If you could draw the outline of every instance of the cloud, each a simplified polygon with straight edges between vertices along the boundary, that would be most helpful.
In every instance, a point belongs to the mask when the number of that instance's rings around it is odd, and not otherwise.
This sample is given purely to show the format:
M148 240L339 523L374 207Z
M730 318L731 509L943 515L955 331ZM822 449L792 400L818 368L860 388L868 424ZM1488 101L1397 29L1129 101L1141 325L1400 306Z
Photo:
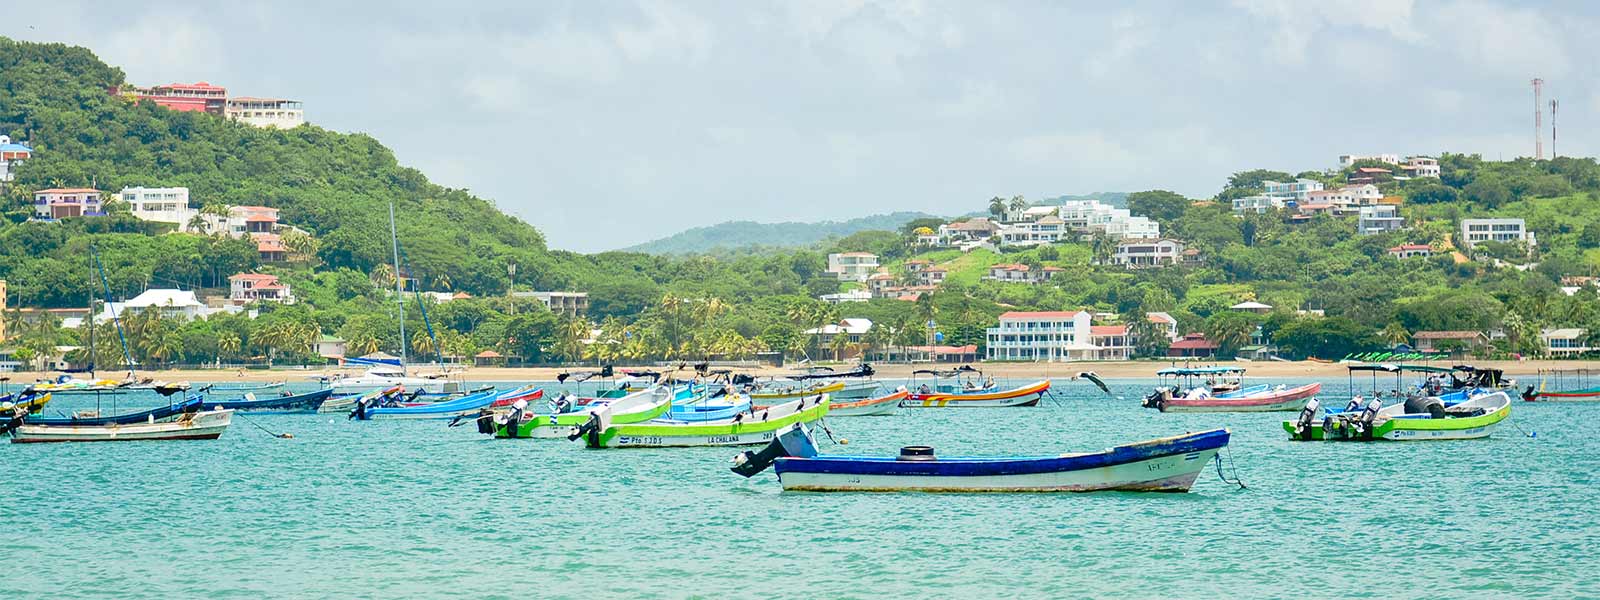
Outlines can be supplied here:
M1323 30L1337 28L1365 29L1384 33L1396 40L1413 43L1421 41L1422 35L1414 29L1412 21L1414 6L1413 0L1326 0L1309 2L1298 0L1232 0L1232 4L1246 13L1269 22L1273 52L1270 57L1281 64L1299 65L1306 61L1308 47Z
M1431 38L1465 64L1494 74L1531 78L1535 76L1556 77L1568 74L1572 62L1560 27L1546 18L1539 10L1511 7L1474 0L1463 0L1440 5L1430 12L1428 21Z
M200 22L193 13L160 11L146 14L124 27L112 30L102 41L91 45L107 60L122 67L132 80L145 84L190 82L207 77L203 74L224 72L226 52L221 37L210 25Z

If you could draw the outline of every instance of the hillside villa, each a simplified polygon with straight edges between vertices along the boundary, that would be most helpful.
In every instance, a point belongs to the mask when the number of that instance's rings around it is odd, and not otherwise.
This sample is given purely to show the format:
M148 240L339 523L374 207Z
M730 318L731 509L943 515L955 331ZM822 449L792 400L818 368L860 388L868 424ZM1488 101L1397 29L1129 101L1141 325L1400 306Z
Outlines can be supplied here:
M1521 242L1530 250L1537 245L1535 234L1527 229L1525 220L1520 218L1475 218L1461 220L1460 236L1458 240L1466 250L1486 241L1507 242Z
M1140 239L1124 241L1118 244L1111 258L1112 264L1120 265L1131 269L1175 265L1184 260L1184 242L1172 239Z
M983 279L1004 282L1016 282L1034 284L1049 281L1056 273L1064 272L1065 268L1050 266L1046 266L1036 269L1024 264L1005 263L991 266L988 273Z
M1046 361L1050 362L1084 360L1093 360L1101 349L1091 342L1091 313L1080 311L1013 311L1000 314L998 326L986 330L986 359L1012 361Z
M1441 353L1448 352L1453 355L1458 355L1488 345L1490 340L1484 333L1476 331L1418 331L1412 335L1413 342L1412 346L1416 351L1426 353Z
M50 188L34 191L34 216L39 219L52 220L75 217L96 217L105 215L100 191L90 188Z
M827 258L828 264L826 271L836 275L841 281L865 281L875 272L879 269L878 257L874 254L865 252L830 253Z
M294 304L294 299L289 286L281 283L277 276L257 273L241 273L229 276L230 288L229 302L240 306L258 301Z
M0 184L14 180L13 168L19 166L32 157L32 149L24 144L14 143L10 137L5 135L0 135Z
M1421 244L1405 244L1398 246L1389 248L1386 253L1398 259L1403 259L1415 257L1426 257L1431 256L1432 251L1430 246Z

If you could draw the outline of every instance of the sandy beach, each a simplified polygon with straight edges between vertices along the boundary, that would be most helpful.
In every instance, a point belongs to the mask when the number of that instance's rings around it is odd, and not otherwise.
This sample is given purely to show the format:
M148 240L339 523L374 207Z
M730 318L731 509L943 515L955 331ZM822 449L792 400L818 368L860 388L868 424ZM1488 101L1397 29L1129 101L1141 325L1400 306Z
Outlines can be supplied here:
M1070 362L1048 363L981 363L974 365L989 375L1005 379L1066 378L1089 370L1104 378L1152 378L1156 371L1179 363L1149 360L1143 361ZM332 367L283 368L243 370L211 369L139 371L139 377L165 381L239 381L243 382L304 381L335 373L357 374L361 369ZM1278 362L1209 361L1186 363L1195 366L1235 366L1247 369L1247 376L1255 377L1288 378L1293 377L1324 378L1340 376L1347 372L1344 364L1305 361ZM525 368L490 367L469 367L459 371L459 378L470 381L549 381L564 373L593 370L592 365L566 368L533 367ZM1561 369L1600 368L1600 363L1589 361L1528 360L1522 361L1468 361L1460 363L1503 369L1510 376L1536 375L1540 370ZM880 378L907 379L915 369L948 369L956 366L949 364L873 364ZM17 372L9 375L12 384L55 378L61 374L53 372ZM764 367L735 369L759 376L778 376L796 372L797 367ZM123 374L113 371L100 371L101 378L121 379ZM671 371L673 367L622 367L617 370L646 369ZM437 372L430 365L413 368L413 373ZM1459 363L1434 362L1437 367ZM853 368L852 364L835 366L840 369Z

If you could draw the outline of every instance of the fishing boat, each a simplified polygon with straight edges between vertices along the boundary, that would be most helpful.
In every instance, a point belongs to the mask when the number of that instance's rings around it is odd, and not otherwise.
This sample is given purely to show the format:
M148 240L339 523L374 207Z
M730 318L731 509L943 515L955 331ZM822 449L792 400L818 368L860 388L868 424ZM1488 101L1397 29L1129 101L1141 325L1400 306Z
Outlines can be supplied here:
M530 384L499 394L495 400L488 406L491 410L507 408L519 401L533 402L542 398L544 394L543 388Z
M786 386L769 382L762 382L752 391L748 393L750 400L757 404L769 405L776 404L804 397L836 393L844 390L847 385L843 382L822 382L796 386Z
M826 366L812 367L801 373L786 375L782 379L787 381L800 382L813 381L817 383L807 386L795 386L802 391L800 395L828 393L832 401L857 400L873 398L883 386L877 381L867 379L876 373L869 364L863 363L854 369L846 371L838 371ZM843 385L834 387L834 383Z
M238 399L221 401L209 399L204 402L205 406L214 409L225 409L256 414L293 414L316 413L330 397L333 392L330 388L301 394L286 394L259 398L252 392L247 392Z
M42 392L29 386L18 392L0 396L0 404L12 404L11 409L20 410L26 413L39 413L52 399L54 395L50 392Z
M1537 389L1531 384L1522 394L1524 401L1552 401L1569 402L1600 401L1600 370L1588 369L1546 370L1542 369L1538 372L1540 379Z
M358 402L350 414L351 418L358 420L421 419L448 419L476 413L481 409L488 407L500 398L501 393L492 388L488 390L469 394L456 399L414 406L376 407Z
M171 421L120 423L97 425L53 425L25 422L11 431L12 443L76 442L215 439L221 436L231 422L232 410L212 410L187 413Z
M571 436L595 414L604 413L608 421L614 424L630 424L651 421L665 415L675 401L684 401L693 397L693 390L688 386L655 385L647 389L618 399L594 403L578 410L547 415L534 415L522 409L516 409L504 416L487 415L479 419L479 432L492 434L497 438L557 438Z
M398 405L405 396L405 388L401 385L372 391L363 394L342 396L334 395L324 402L318 409L318 413L346 413L359 404L364 404L370 407L389 405Z
M1448 406L1438 397L1414 394L1403 402L1385 406L1381 399L1375 398L1368 401L1359 412L1344 411L1319 417L1316 402L1308 403L1297 419L1283 422L1283 427L1292 440L1310 441L1315 440L1360 441L1387 440L1401 441L1474 439L1489 437L1496 425L1510 415L1511 397L1506 391L1494 391Z
M183 414L197 412L205 403L202 395L196 394L189 397L184 401L133 412L110 415L102 415L97 411L80 411L66 417L46 417L30 416L25 420L29 424L56 426L99 426L122 425L167 420Z
M827 394L793 401L750 413L744 413L726 421L706 423L676 423L654 422L634 424L619 424L610 420L609 415L602 413L592 415L568 439L583 439L589 448L675 447L746 445L765 443L774 439L777 431L791 424L812 422L823 417L829 409L830 401Z
M230 384L230 385L215 384L209 385L210 391L220 393L224 392L233 393L238 393L261 392L279 390L285 387L287 381L277 381L275 382L251 383Z
M909 395L909 391L902 385L893 393L875 398L834 403L830 406L828 416L878 416L895 414L899 409L901 404Z
M1107 490L1185 492L1231 438L1227 428L1150 440L1087 453L1072 453L1046 456L938 457L929 446L904 446L897 457L822 455L804 425L786 427L766 448L758 452L744 452L734 458L733 472L749 478L773 465L784 490L809 491L1038 492L1079 492Z
M710 422L728 420L741 413L749 412L752 407L751 400L744 396L735 394L722 396L713 401L703 396L686 401L673 403L667 414L657 420L677 422Z
M1168 368L1157 372L1164 382L1145 398L1142 405L1165 412L1261 412L1298 410L1321 390L1320 382L1291 387L1284 385L1273 386L1265 384L1245 386L1241 383L1245 369L1234 367L1201 367L1197 368ZM1182 379L1182 385L1165 383Z
M1036 406L1050 387L1048 379L1011 389L1001 389L992 377L985 377L981 371L968 365L963 365L955 369L946 371L930 370L913 370L913 376L927 374L934 376L936 380L931 384L925 383L911 387L901 405L910 408L1001 407Z

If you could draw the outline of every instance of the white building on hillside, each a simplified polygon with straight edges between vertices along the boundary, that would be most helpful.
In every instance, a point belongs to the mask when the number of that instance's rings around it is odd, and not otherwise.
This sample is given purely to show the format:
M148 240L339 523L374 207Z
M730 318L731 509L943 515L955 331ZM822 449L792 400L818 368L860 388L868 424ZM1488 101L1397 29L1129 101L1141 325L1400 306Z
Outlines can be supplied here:
M1439 178L1441 175L1441 169L1437 159L1431 157L1421 156L1415 156L1406 158L1406 164L1400 167L1414 177L1426 177Z
M1140 240L1126 240L1118 245L1112 257L1112 263L1130 268L1142 268L1176 264L1183 260L1184 245L1181 241L1170 239L1144 239Z
M1324 190L1324 183L1308 179L1297 179L1296 181L1287 183L1272 181L1263 182L1266 196L1286 202L1291 201L1298 203L1304 203L1310 193Z
M1520 218L1479 218L1477 219L1462 219L1460 241L1468 250L1485 241L1510 242L1523 242L1530 250L1537 245L1534 233L1526 229L1525 220Z
M827 347L832 343L834 338L840 335L848 336L850 343L861 343L874 324L871 320L862 318L844 318L837 323L825 325L818 328L807 329L802 333L807 336L818 336L821 347Z
M1388 204L1378 204L1380 205L1360 206L1359 211L1357 233L1363 235L1382 233L1403 229L1404 219L1399 215L1399 206Z
M275 275L255 273L240 273L229 277L230 287L229 302L238 305L243 305L258 301L292 304L294 299L289 286L280 282Z
M0 135L0 182L8 182L14 180L13 168L20 166L32 157L32 149L25 145L13 142L9 136Z
M167 187L161 188L127 187L118 194L118 199L128 205L132 215L141 220L176 224L182 230L199 212L190 207L190 190L185 187Z
M1598 350L1583 343L1588 334L1585 329L1577 328L1561 328L1559 329L1547 329L1540 333L1547 355L1553 358L1571 358Z
M864 252L829 253L827 272L835 274L840 280L851 281L864 281L880 268L878 258L875 254Z
M1377 186L1370 184L1357 184L1344 186L1335 190L1322 190L1308 193L1305 203L1314 205L1325 204L1332 206L1332 211L1336 214L1356 214L1362 206L1370 206L1378 204L1382 200L1383 195Z
M305 124L303 105L300 101L284 99L268 98L236 97L228 99L226 103L226 116L231 119L257 127L286 129Z
M999 232L1002 246L1029 246L1059 242L1071 239L1074 235L1066 226L1063 220L1053 215L1046 215L1034 221L1026 221L1003 225Z
M230 306L219 309L212 309L199 301L194 292L174 289L149 289L125 302L108 302L102 311L95 316L95 322L102 323L111 320L113 315L120 318L132 313L148 310L159 310L166 318L183 319L201 319L219 312L242 312L238 306Z
M1254 195L1232 199L1232 211L1241 214L1250 213L1263 214L1285 208L1284 200L1264 195Z
M1126 209L1113 207L1095 200L1074 200L1063 203L1057 210L1057 215L1067 228L1079 234L1087 235L1096 233L1128 239L1151 237L1159 237L1159 224L1146 217L1133 215Z
M1048 361L1093 360L1100 349L1091 342L1091 314L1086 311L1066 311L1028 312L1014 311L1000 314L998 326L986 331L986 360Z
M1401 161L1399 155L1395 154L1377 154L1373 155L1343 155L1339 156L1339 164L1341 169L1353 166L1356 162L1363 161L1376 161L1394 165L1400 165Z

